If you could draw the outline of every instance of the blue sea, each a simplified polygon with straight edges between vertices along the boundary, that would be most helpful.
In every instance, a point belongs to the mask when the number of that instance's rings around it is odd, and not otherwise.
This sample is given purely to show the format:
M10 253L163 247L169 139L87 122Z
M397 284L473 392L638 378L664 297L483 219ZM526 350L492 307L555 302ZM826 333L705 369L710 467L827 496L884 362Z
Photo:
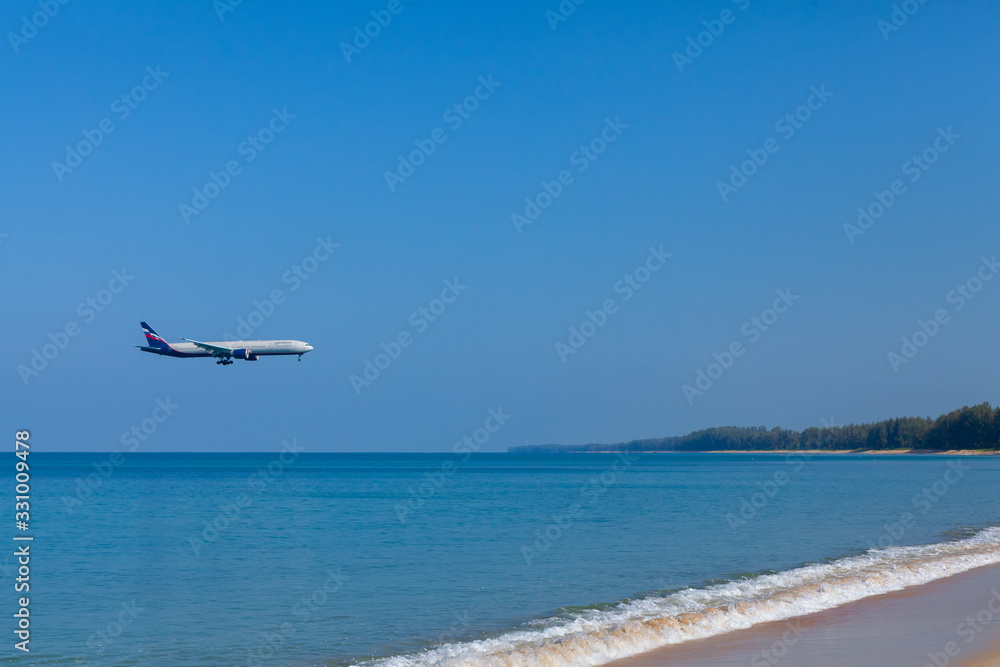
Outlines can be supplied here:
M596 665L661 646L806 613L1000 561L1000 457L736 454L428 455L309 454L290 441L283 450L268 454L32 454L31 654L20 656L20 664L201 666L228 665ZM16 609L14 547L0 558L7 608ZM13 622L8 614L8 654L14 657Z

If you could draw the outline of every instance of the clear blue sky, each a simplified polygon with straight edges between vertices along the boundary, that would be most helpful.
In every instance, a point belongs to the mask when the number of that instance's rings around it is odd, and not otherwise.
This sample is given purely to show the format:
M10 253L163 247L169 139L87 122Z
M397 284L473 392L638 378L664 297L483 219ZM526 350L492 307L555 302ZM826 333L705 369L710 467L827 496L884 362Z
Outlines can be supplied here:
M948 292L976 275L983 257L999 253L998 8L988 3L927 2L891 32L892 1L856 3L849 10L827 2L582 3L563 22L552 19L558 1L489 3L243 3L223 13L209 0L147 5L71 1L47 19L37 3L17 0L1 10L4 147L0 257L6 362L3 402L7 429L32 428L39 449L121 450L120 436L168 397L179 407L142 446L144 451L274 450L292 436L309 451L445 451L499 407L512 416L482 448L493 452L515 444L618 441L730 424L805 428L831 416L841 423L940 413L967 403L998 401L1000 280L988 282L960 311ZM167 339L218 340L277 288L285 299L251 337L301 339L316 347L304 360L273 358L227 366L144 355L138 322L145 319ZM360 396L349 379L403 330L413 341ZM906 191L852 244L843 228L898 178ZM897 373L886 357L940 308L949 318ZM737 340L745 352L702 394L687 400L682 389ZM564 363L555 347L609 298L614 312ZM567 186L536 220L517 229L511 218L566 170ZM36 351L72 322L80 330L38 376L21 377ZM238 171L207 207L187 220L180 209L232 160ZM672 255L630 299L614 285L646 262L650 245ZM425 331L411 314L428 305L453 278L466 288ZM387 183L386 173L439 129L434 152L402 182ZM390 5L399 13L347 62L342 44ZM297 289L289 271L314 252L318 236L340 245ZM77 308L123 269L135 278L99 313ZM749 151L768 160L724 201L718 189ZM753 323L786 287L799 299L754 341ZM935 144L939 128L958 135L925 171L904 163ZM103 121L114 128L69 172L66 149L95 136ZM677 58L706 26L722 31L679 68ZM243 142L273 122L280 130L260 151ZM603 134L612 140L593 161L576 151ZM793 134L777 121L811 101ZM465 102L467 119L445 111Z

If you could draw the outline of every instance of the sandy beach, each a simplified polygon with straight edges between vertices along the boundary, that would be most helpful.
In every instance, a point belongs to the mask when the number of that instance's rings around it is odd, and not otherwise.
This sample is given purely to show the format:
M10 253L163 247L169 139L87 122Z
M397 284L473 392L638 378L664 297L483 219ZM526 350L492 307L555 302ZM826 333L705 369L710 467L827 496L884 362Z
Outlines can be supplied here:
M961 661L956 664L962 667L997 667L1000 663L1000 637L987 649L982 651L972 658L968 660Z
M838 667L846 665L881 667L944 667L948 665L983 667L1000 665L1000 566L988 566L897 592L864 599L830 610L786 621L765 624L719 636L668 647L612 663L616 667L733 667L737 666Z

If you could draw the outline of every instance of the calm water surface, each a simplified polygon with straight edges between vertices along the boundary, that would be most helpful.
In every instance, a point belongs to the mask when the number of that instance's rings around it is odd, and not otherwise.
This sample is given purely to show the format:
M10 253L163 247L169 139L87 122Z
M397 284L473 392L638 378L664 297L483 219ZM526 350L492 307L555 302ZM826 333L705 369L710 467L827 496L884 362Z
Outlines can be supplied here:
M33 454L32 653L18 664L215 665L343 665L541 627L585 609L602 608L629 599L857 554L875 546L924 544L954 539L1000 522L1000 457L968 457L824 455L803 459L772 455L473 455L383 455L285 454L128 454L114 467L103 454ZM4 605L15 610L13 547L0 572L8 592Z

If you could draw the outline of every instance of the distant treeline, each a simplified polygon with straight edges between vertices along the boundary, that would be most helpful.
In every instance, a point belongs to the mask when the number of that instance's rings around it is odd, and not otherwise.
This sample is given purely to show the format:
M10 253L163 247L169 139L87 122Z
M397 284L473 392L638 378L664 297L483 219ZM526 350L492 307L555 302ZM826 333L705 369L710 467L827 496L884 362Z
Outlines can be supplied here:
M895 449L934 450L1000 450L1000 408L993 409L988 402L971 407L967 406L940 416L936 419L913 417L891 419L869 424L808 428L801 432L775 427L769 430L765 427L717 427L696 431L686 435L613 444L567 445L533 445L513 447L508 451L519 453L592 452L600 451L691 452L725 450L891 450Z

